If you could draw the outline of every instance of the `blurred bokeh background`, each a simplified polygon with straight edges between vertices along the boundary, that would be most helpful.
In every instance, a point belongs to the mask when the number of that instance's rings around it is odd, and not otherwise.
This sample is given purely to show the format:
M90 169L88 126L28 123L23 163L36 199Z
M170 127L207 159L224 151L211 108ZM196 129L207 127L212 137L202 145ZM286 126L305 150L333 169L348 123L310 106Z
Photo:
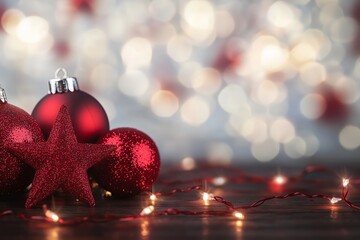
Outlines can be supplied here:
M204 0L70 0L49 1L29 0L1 0L0 5L1 26L0 31L0 82L6 90L10 102L30 112L42 96L47 94L47 81L53 77L58 66L66 68L69 76L78 77L80 89L93 95L102 103L108 114L112 128L128 126L137 128L148 133L157 143L164 161L178 161L188 168L192 168L194 159L201 158L213 162L229 163L258 161L262 162L295 163L310 159L330 161L358 161L360 141L360 82L360 1L320 0L294 0L288 1L258 0L249 1L229 0L208 1Z

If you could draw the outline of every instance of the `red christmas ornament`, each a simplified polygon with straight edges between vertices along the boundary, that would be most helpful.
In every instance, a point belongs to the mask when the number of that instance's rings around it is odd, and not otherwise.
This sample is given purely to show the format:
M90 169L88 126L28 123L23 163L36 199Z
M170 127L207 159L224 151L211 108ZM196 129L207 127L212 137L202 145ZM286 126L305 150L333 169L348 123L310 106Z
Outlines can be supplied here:
M130 128L118 128L110 131L101 138L97 143L108 145L116 145L117 147L108 158L91 168L94 178L101 186L116 196L123 197L134 195L148 189L154 182L158 176L160 165L160 156L156 145L150 137L144 133L136 129Z
M76 78L72 77L67 77L65 69L58 69L56 72L56 79L51 79L49 82L49 94L40 100L33 110L32 115L38 122L44 134L45 138L47 138L53 125L59 110L62 105L67 105L71 118L78 141L82 143L94 143L104 134L109 130L109 122L105 111L99 102L92 96L84 92L79 90ZM58 76L60 72L64 72L64 77L60 78Z
M81 201L85 202L91 206L95 205L87 174L87 170L96 163L108 156L114 150L115 146L108 146L97 144L82 144L77 142L69 114L66 107L64 105L60 110L47 142L27 143L16 143L6 144L9 151L15 155L22 158L24 161L36 169L35 176L25 206L29 208L34 206L60 188L65 192L69 193Z
M1 20L4 14L7 9L3 3L0 3L0 18ZM3 26L0 22L0 30L3 30Z
M213 63L213 67L221 72L222 72L229 71L227 70L233 71L242 64L243 56L243 51L242 46L239 45L238 40L231 40L226 43L226 44L217 55Z
M58 58L63 59L67 57L68 57L71 52L71 48L69 42L68 42L65 40L58 40L54 42L53 50Z
M74 8L75 11L82 11L88 13L93 13L94 11L94 0L70 0L73 8Z
M322 113L320 117L320 120L327 122L336 122L345 120L349 115L349 110L348 105L347 105L343 102L344 97L341 93L341 92L327 85L321 85L319 91L322 96L324 100L323 104L321 106L322 110L321 108Z
M1 120L0 129L0 196L17 194L26 189L26 187L30 184L34 174L34 170L18 158L5 151L4 145L11 143L36 142L43 141L43 136L40 128L34 119L27 113L21 109L8 103L7 102L5 91L0 86L0 116Z

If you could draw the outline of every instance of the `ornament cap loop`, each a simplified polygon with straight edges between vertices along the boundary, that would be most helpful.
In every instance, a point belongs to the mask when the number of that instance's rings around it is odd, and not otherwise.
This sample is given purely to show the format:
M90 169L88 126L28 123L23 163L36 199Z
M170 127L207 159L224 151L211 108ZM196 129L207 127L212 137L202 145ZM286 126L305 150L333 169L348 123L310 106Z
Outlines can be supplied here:
M70 92L74 92L79 90L77 79L74 77L68 77L67 75L67 71L63 68L58 68L55 73L55 79L50 79L49 82L49 94L63 93ZM61 75L62 72L62 77Z
M67 78L67 73L66 69L62 68L58 68L55 73L55 78L58 79L62 79ZM61 78L59 75L61 71L63 74L63 75Z
M3 103L7 103L7 98L5 90L1 87L1 84L0 86L0 101Z

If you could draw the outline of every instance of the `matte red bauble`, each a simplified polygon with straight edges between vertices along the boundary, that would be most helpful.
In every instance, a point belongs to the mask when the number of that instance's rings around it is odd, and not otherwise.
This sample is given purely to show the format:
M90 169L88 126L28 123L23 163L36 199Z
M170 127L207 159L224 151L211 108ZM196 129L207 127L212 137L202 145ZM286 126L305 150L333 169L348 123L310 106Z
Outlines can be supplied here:
M92 96L80 90L79 90L76 78L72 77L67 77L64 69L58 69L56 73L56 78L49 81L49 94L40 100L33 110L32 115L38 122L43 132L46 139L47 139L61 106L64 105L68 108L77 138L78 142L83 143L94 143L104 134L109 130L109 122L105 110L97 100ZM58 76L60 71L64 71L64 77L60 78Z
M99 139L98 144L114 145L117 147L108 158L95 165L91 169L94 178L102 187L111 192L114 196L125 197L134 195L149 189L156 179L158 175L160 166L160 157L159 152L155 143L148 135L136 129L130 128L118 128L110 131L101 138Z
M31 183L34 173L33 169L22 161L6 151L4 145L11 143L35 142L44 141L42 133L40 128L34 119L27 113L23 110L11 104L7 103L6 97L4 89L0 88L0 117L1 121L0 128L0 196L6 196L15 194L25 190L27 186Z

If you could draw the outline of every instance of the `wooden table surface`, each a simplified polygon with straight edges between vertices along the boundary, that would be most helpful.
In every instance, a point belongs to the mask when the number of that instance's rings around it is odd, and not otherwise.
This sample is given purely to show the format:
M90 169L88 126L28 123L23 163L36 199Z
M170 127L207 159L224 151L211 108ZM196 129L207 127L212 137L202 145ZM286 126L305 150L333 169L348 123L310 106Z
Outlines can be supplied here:
M237 220L231 216L186 216L182 215L140 218L135 220L127 221L89 222L67 226L60 226L55 223L42 222L34 220L26 221L14 216L6 216L0 217L0 239L127 239L286 239L337 239L360 239L360 212L351 209L341 202L334 205L323 199L309 199L298 197L289 199L270 201L259 207L243 211L246 216L244 221ZM237 205L244 205L268 196L298 191L314 194L324 194L338 196L342 193L339 184L310 184L307 180L296 183L288 184L279 189L274 189L268 184L245 183L237 184L229 183L220 187L208 185L209 191L226 198ZM58 194L45 202L64 219L95 214L113 214L118 215L137 214L147 205L148 195L143 194L130 199L123 199L103 198L96 192L97 207L89 208L82 204ZM209 210L225 211L227 209L219 203L211 201L209 206L204 205L199 192L195 191L188 193L180 193L170 196L158 198L155 211L171 208L194 211ZM23 207L26 196L13 200L0 200L0 211L11 209L18 213L25 213L29 215L44 215L41 208L27 210ZM180 174L184 179L193 179L203 176L213 176L220 173L224 176L228 175L223 169L200 174L195 172ZM160 184L154 186L157 191L165 191L178 187L182 188L199 184L195 181L192 183L188 183L177 186L166 187ZM360 191L356 188L359 186L353 186L349 197L357 204L360 199ZM253 174L269 175L273 174L274 170L252 171ZM168 180L169 176L165 175L161 179ZM324 177L319 175L314 177Z

